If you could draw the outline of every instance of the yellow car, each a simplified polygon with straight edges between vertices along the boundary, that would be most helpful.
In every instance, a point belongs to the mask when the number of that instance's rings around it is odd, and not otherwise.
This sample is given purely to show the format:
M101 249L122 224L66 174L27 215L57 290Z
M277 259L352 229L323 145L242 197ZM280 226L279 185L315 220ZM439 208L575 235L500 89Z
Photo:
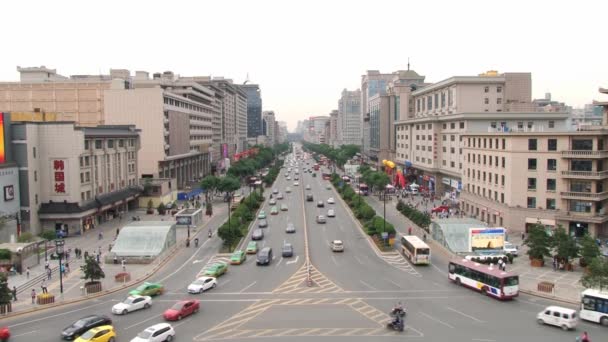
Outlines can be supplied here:
M116 339L116 334L113 326L109 325L102 325L104 326L99 326L91 329L76 339L75 342L88 342L92 341L99 342L114 342Z

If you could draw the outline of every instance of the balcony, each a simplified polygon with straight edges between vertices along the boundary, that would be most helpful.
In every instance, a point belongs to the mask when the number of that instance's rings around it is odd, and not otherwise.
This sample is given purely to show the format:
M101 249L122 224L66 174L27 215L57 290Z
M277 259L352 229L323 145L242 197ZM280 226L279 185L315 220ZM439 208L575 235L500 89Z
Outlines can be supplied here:
M608 171L562 171L562 178L566 178L586 179L591 180L602 180L608 178Z
M594 158L607 158L608 156L608 151L603 150L599 151L587 150L570 150L568 151L562 151L562 157L565 158L581 158L585 159Z
M558 220L571 221L575 221L591 223L596 223L600 224L608 221L608 215L601 213L586 213L569 211L565 212L561 211L554 216Z
M608 198L608 192L593 193L589 192L575 192L569 191L571 192L561 192L561 196L565 199L581 200L586 201L600 201Z

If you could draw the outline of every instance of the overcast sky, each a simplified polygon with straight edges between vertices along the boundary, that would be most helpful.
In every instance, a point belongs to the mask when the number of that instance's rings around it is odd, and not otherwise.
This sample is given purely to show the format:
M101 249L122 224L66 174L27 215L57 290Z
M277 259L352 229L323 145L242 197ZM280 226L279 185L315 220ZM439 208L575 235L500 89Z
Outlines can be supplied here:
M539 1L468 1L464 0L430 1L340 1L334 0L312 1L267 1L259 0L229 1L129 0L47 1L15 0L0 2L2 25L0 80L18 80L17 66L48 66L65 75L107 73L111 67L158 72L171 70L178 74L224 76L242 84L248 73L251 82L261 85L264 110L275 110L279 121L287 121L291 131L299 120L315 115L326 115L336 107L342 88L354 89L360 87L360 76L367 70L376 69L386 73L407 68L407 58L411 57L411 68L426 76L426 82L436 82L455 75L475 75L490 69L502 72L532 72L534 98L543 97L545 92L551 92L554 99L579 107L598 98L598 86L608 86L608 42L606 37L608 1Z

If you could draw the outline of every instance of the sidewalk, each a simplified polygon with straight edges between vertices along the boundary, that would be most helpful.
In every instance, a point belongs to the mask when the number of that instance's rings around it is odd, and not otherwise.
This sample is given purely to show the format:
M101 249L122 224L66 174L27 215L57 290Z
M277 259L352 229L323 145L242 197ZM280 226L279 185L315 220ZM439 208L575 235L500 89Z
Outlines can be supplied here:
M145 208L125 213L122 220L116 219L106 222L81 236L65 238L65 250L72 248L72 255L69 260L70 272L66 272L63 276L63 294L60 296L60 282L58 270L58 260L49 260L50 266L53 270L51 279L47 281L48 292L55 295L55 302L68 301L84 298L85 294L82 288L84 282L80 268L83 263L84 258L78 259L74 257L74 248L79 247L84 255L85 250L91 254L98 251L101 246L102 260L108 252L108 247L116 237L116 229L129 224L132 216L140 216L142 221L174 220L173 216L167 215L161 216L157 214L145 215ZM44 305L31 304L31 289L35 290L37 295L42 293L41 284L42 280L47 278L44 266L44 259L41 264L31 268L29 280L25 273L12 276L8 279L9 287L17 286L18 290L17 295L18 301L12 303L12 312L18 312L38 307L44 307ZM187 229L178 228L176 232L177 243L175 247L166 251L150 264L127 264L126 269L131 275L131 281L142 278L156 271L164 261L182 246L187 237ZM104 291L109 291L126 285L115 281L114 275L122 271L122 266L109 263L101 263L106 278L100 280ZM203 224L190 230L191 236L207 225L213 217L226 214L227 210L224 206L216 206L214 202L213 215L204 217ZM103 238L99 239L98 235L101 230Z

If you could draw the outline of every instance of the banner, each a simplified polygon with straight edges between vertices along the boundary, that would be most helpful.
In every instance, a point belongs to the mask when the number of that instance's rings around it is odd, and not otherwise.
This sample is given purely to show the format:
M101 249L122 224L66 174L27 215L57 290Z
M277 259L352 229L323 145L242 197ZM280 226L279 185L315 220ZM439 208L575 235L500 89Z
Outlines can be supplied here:
M484 251L486 252L491 251L502 252L504 247L505 235L506 231L505 228L470 228L469 232L470 242L470 250L473 252L477 251L480 252Z
M4 113L0 111L0 164L5 162L6 161L5 150L4 131Z

